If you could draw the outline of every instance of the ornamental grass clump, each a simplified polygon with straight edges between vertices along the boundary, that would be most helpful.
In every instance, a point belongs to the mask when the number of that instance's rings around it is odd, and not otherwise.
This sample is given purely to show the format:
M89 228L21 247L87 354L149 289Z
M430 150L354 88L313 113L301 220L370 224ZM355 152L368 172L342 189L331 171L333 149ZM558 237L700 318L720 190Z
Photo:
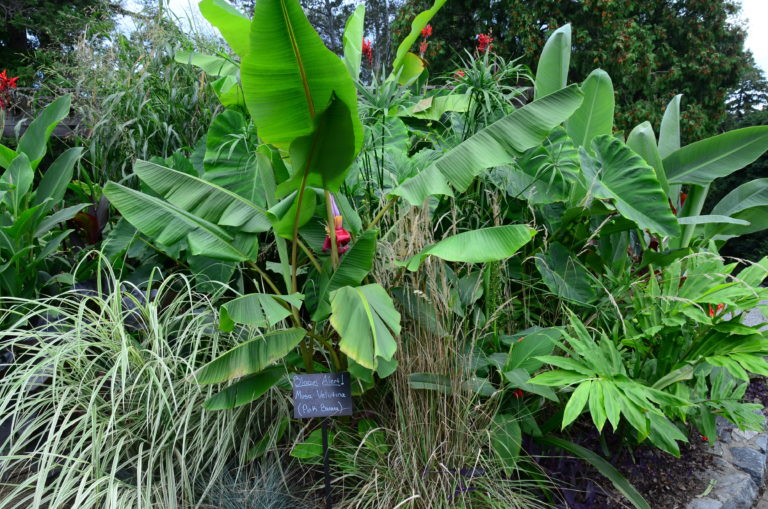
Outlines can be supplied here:
M216 326L218 313L210 297L196 292L185 277L176 276L139 288L107 273L95 290L71 291L55 297L32 300L3 298L1 305L3 322L12 324L0 333L0 341L13 355L13 362L1 366L0 413L3 417L0 447L0 508L45 507L110 508L153 507L176 508L197 506L221 488L222 479L232 477L231 466L243 464L251 443L261 438L265 424L288 414L288 403L280 392L270 392L257 402L230 412L207 412L201 404L216 391L190 382L197 368L240 341L247 330L223 333ZM269 481L270 490L282 484Z

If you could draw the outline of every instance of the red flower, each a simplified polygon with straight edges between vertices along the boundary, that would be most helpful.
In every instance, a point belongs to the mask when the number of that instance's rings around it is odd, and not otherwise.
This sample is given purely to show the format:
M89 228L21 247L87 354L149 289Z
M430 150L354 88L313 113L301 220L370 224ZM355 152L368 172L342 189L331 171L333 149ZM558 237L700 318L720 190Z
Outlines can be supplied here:
M428 44L428 42L424 41L422 41L419 46L420 56L422 56L423 57L427 50Z
M680 195L680 204L681 208L683 207L685 202L687 198L687 194L683 192L681 192Z
M373 64L372 43L369 40L364 38L362 42L362 53L368 61L369 66L372 66Z
M426 38L431 36L432 34L432 28L430 24L427 24L421 31L421 33L422 37Z
M17 83L18 77L8 78L7 74L7 70L3 70L0 74L0 109L5 109L6 105L10 102L9 89L17 87Z
M704 435L700 435L701 439L706 442L708 441L708 437L707 437Z
M521 398L524 396L524 392L520 389L518 388L513 391L513 396L517 399Z
M460 69L455 72L454 75L455 78L463 78L465 75L465 71Z
M671 200L672 199L668 199L669 204L671 209L673 213L673 215L677 215L677 210L675 206L673 204Z
M492 43L494 39L490 35L484 34L479 34L476 36L477 42L477 49L479 53L484 53L492 49Z

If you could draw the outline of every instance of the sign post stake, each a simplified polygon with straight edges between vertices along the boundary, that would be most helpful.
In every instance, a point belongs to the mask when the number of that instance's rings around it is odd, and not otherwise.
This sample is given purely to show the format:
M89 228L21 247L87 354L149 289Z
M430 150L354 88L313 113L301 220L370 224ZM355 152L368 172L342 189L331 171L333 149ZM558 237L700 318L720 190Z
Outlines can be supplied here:
M328 417L353 415L353 405L350 384L350 372L339 372L337 373L298 374L292 375L294 410L294 419L322 418L321 427L324 480L326 503L326 509L332 509L332 494L330 468L328 426Z
M326 509L332 509L331 483L329 459L328 436L328 419L323 417L322 424L322 437L323 459L324 479L325 485Z

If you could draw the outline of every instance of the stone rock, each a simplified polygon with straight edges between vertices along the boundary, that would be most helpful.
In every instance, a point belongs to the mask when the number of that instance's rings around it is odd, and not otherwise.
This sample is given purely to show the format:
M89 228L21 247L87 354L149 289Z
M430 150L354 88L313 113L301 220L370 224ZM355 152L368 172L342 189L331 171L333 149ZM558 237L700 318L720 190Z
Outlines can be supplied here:
M755 445L760 448L761 452L768 452L768 435L764 434L761 434L755 441Z
M713 494L722 502L722 509L750 509L757 497L758 489L749 474L735 471L719 478Z
M723 507L722 502L709 498L697 498L688 503L687 509L722 509Z
M748 430L743 431L738 429L733 429L732 436L733 440L744 441L750 441L758 435L758 432L754 431Z
M765 454L752 448L742 447L734 447L730 449L733 459L733 464L749 474L758 486L762 485L765 473L766 462L766 458Z
M716 419L716 430L718 441L725 443L730 442L731 438L731 433L734 428L733 424L721 417L719 415Z

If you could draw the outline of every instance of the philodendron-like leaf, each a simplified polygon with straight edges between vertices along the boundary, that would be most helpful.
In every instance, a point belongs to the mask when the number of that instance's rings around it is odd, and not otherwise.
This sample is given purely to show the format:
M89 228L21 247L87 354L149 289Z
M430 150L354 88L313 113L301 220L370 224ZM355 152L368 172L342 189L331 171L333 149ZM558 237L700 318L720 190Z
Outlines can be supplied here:
M282 378L286 371L283 367L278 366L267 369L259 373L245 377L229 386L206 401L203 406L207 410L218 410L235 408L249 403L259 398L264 394Z
M352 126L355 154L360 149L363 139L363 129L357 114L357 101L355 85L340 58L327 48L304 14L298 0L260 0L256 3L250 31L251 53L241 61L241 79L248 108L262 141L287 150L295 139L310 135L316 128L316 116L329 106L334 94L346 106Z
M399 45L392 66L392 72L388 79L392 79L400 73L404 64L411 47L420 36L421 31L446 2L446 0L435 0L431 8L418 14L414 19L411 25L411 31Z
M134 167L135 174L154 191L174 205L206 221L223 226L230 226L244 232L251 233L268 231L271 227L271 223L265 210L235 193L202 179L146 161L138 160Z
M455 262L478 263L497 261L509 258L534 237L536 231L526 225L507 225L464 232L444 239L426 248L422 251L403 262L395 262L399 265L407 267L410 271L416 271L427 256L435 256L444 260Z
M455 147L415 176L407 180L393 190L391 194L401 196L413 206L420 206L425 198L432 195L452 195L451 187L463 192L477 175L489 168L508 164L523 152L540 144L554 128L569 118L582 102L582 95L577 85L572 85L543 98L528 104L482 130Z
M273 363L281 359L295 348L304 337L307 332L301 328L292 328L268 333L261 337L246 342L235 347L199 369L194 375L197 383L204 384L218 383L262 371Z
M566 126L568 134L573 140L577 146L589 147L591 142L596 136L612 134L614 109L615 104L614 91L610 76L604 71L596 68L587 78L582 85L582 90L584 97L582 104L567 121Z
M552 243L546 252L535 259L536 266L542 277L542 280L552 293L563 299L581 304L588 305L592 303L596 296L594 288L592 287L590 275L578 261L571 257L567 249L559 243Z
M120 185L110 181L104 188L104 194L120 212L124 218L140 231L163 245L170 246L186 238L190 250L193 255L200 255L222 260L241 261L248 259L248 255L235 246L233 237L219 227L163 200Z
M291 314L290 306L300 309L304 295L296 293L288 295L278 295L254 293L241 296L222 305L220 312L220 328L225 331L231 331L235 323L245 324L260 327L271 327Z
M657 178L665 193L669 196L669 186L666 176L661 157L658 150L655 134L652 125L646 121L634 128L630 133L627 139L627 145L635 152L639 155L655 170Z
M755 126L735 130L690 144L668 155L663 162L670 183L677 184L693 184L703 186L709 185L714 179L726 176L744 167L753 162L768 150L768 126Z
M341 338L339 344L340 350L363 367L373 370L378 369L380 361L383 365L392 360L397 347L395 338L400 332L400 314L394 307L392 299L379 284L370 284L357 287L345 286L331 293L331 313L330 322Z
M224 0L203 0L199 3L199 7L202 14L212 25L218 29L231 48L239 55L241 59L247 55L250 51L250 42L249 35L250 21L238 10Z
M680 228L669 206L667 197L664 192L653 168L624 144L621 140L608 136L599 136L593 142L595 160L582 151L582 170L595 197L602 199L612 199L617 210L625 217L637 223L640 228L664 235L676 236L680 235Z
M726 224L708 225L704 232L708 239L717 236L728 237L756 232L768 228L768 178L754 180L741 185L734 189L718 202L712 210L712 214L726 216L747 221L749 225L738 226Z
M350 75L354 80L358 80L360 72L362 53L362 43L364 36L365 4L360 2L346 21L345 28L343 35L344 58L344 63Z
M538 63L534 89L534 98L539 99L566 87L571 51L571 25L567 24L554 31L545 44Z

